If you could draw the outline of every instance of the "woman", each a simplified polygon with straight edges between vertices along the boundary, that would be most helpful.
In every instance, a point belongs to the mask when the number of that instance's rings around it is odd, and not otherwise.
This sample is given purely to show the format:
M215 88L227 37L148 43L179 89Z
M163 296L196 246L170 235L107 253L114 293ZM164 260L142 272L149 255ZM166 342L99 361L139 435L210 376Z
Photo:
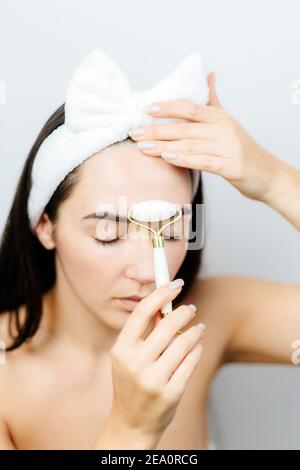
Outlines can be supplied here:
M209 75L210 101L206 107L184 101L159 103L161 110L157 115L182 117L188 122L144 127L144 134L130 136L138 143L151 140L157 147L142 151L132 141L111 145L71 172L51 198L37 226L35 235L30 233L26 212L31 171L36 152L42 141L58 126L64 122L64 108L60 108L45 125L28 158L3 236L0 257L0 300L1 338L7 345L7 363L0 370L0 449L196 449L208 447L205 412L209 385L219 367L232 361L291 363L291 344L300 334L300 287L236 276L213 277L199 281L196 277L200 266L200 251L186 251L185 240L166 240L171 279L183 278L185 284L165 285L156 290L149 242L141 239L110 241L101 238L101 224L92 215L100 201L116 203L119 194L126 194L130 202L142 199L160 198L184 204L191 201L191 183L188 169L204 170L221 175L245 195L269 204L299 228L300 175L298 171L278 160L259 147L221 107L216 94L213 75ZM176 308L171 315L161 320L158 309L172 299ZM201 183L192 203L202 203ZM120 300L135 295L142 299L138 303ZM178 159L163 160L171 153L179 155ZM199 308L194 315L191 304ZM120 222L119 231L126 230ZM147 175L141 182L140 174Z

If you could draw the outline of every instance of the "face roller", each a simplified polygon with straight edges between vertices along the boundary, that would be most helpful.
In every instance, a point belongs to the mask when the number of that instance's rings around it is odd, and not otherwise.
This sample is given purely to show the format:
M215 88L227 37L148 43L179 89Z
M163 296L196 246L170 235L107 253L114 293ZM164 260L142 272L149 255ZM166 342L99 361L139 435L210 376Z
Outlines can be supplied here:
M154 260L156 287L158 287L166 283L170 280L167 260L164 245L164 241L162 233L164 229L173 224L182 217L182 210L172 203L162 200L147 200L135 204L131 206L128 215L128 219L135 224L150 230L153 235L152 241ZM163 221L166 220L170 220L157 231L143 223L144 222L150 223ZM164 316L172 311L172 302L169 302L161 308L161 312Z

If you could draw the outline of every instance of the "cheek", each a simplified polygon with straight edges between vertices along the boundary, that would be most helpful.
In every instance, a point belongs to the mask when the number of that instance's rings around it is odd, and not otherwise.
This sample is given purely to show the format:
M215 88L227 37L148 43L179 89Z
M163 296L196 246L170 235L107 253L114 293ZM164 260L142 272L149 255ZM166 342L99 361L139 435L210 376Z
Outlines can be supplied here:
M190 230L189 226L190 220L187 216L184 220L181 220L181 223L177 225L175 229L171 226L165 233L172 236L176 235L182 238L176 241L169 240L168 242L165 238L165 247L167 255L169 270L170 278L174 278L185 258L187 252L189 240L189 234Z
M56 249L57 255L66 275L73 283L86 289L93 288L104 290L111 284L113 279L117 276L120 268L120 259L111 256L106 248L100 245L90 237L85 236L73 236L61 235L57 238L56 245Z
M181 240L179 241L171 241L165 242L165 246L168 262L170 278L174 277L178 271L186 255L187 250L186 249L186 245L185 240Z

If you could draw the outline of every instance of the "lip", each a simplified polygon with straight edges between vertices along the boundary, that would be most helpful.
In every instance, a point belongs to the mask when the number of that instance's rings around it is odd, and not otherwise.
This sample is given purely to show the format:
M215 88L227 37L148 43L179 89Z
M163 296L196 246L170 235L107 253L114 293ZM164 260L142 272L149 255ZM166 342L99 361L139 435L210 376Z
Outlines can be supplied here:
M142 298L137 296L131 296L133 297L124 298L120 298L118 299L121 303L123 307L126 311L132 312Z
M134 295L134 296L125 297L127 298L125 299L136 301L138 302L142 300L144 298L139 296Z

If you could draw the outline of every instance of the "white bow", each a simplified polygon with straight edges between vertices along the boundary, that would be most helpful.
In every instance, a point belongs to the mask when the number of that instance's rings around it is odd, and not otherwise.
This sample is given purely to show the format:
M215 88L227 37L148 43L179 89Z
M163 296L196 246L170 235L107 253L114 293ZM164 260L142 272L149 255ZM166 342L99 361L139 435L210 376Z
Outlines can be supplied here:
M96 49L86 57L75 71L70 81L65 103L66 125L74 131L83 131L106 127L113 127L116 132L121 132L153 121L153 117L145 115L143 111L144 106L156 101L165 100L187 99L198 103L207 103L209 94L206 76L200 56L197 52L190 53L174 70L169 76L159 82L152 88L146 91L132 90L122 69L108 56L100 50Z

